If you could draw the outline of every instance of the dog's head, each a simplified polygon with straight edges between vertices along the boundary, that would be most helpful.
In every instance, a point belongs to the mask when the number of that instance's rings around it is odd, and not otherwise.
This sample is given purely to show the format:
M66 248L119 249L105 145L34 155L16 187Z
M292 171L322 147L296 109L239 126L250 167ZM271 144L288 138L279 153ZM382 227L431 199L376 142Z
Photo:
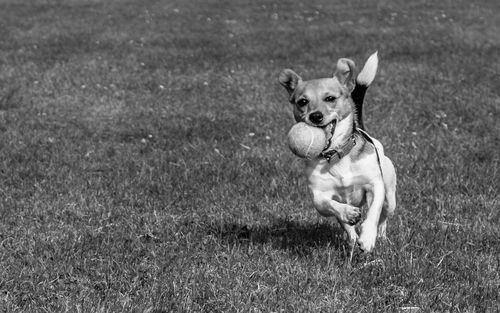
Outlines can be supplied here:
M283 70L279 77L279 82L288 91L290 98L290 102L293 106L294 117L297 122L302 121L310 125L320 127L324 127L327 134L331 137L337 123L352 113L354 109L352 103L350 96L355 85L354 78L355 65L353 61L349 59L343 58L338 60L336 70L333 77L305 81L293 71L289 69Z

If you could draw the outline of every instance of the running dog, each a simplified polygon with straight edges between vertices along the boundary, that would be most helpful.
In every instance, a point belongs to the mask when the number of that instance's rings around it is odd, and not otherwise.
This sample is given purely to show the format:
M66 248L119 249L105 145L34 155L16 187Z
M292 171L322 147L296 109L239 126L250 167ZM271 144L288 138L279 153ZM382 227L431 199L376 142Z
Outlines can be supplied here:
M333 77L309 80L305 81L291 69L284 69L279 76L279 82L289 92L289 101L293 106L294 120L324 129L327 137L326 147L318 158L306 161L306 174L315 207L322 216L335 216L346 232L351 248L357 243L363 251L370 252L374 249L377 238L385 239L387 219L394 213L396 202L396 176L395 169L391 161L384 153L383 147L379 141L368 135L364 129L362 114L362 106L366 90L374 80L378 66L378 56L375 52L368 59L359 75L355 76L355 65L352 60L345 58L339 59ZM365 219L360 226L360 235L356 231L355 226L361 219L361 209L364 205L368 208Z

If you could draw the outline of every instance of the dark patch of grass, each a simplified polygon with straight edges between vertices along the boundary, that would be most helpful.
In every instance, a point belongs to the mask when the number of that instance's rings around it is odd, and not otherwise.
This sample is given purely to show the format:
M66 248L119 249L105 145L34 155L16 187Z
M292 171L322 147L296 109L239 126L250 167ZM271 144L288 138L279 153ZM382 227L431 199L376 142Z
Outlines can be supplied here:
M10 109L13 109L20 105L22 101L22 99L20 99L19 90L20 92L20 87L9 87L11 88L6 88L6 89L0 97L0 111L6 111Z

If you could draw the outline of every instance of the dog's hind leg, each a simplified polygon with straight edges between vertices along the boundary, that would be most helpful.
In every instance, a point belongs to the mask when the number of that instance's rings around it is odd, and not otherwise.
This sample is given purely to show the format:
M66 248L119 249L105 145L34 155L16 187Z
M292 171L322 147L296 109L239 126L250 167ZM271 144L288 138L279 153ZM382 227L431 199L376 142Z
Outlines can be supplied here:
M386 231L387 227L387 218L392 216L394 212L396 204L395 196L395 192L393 191L390 191L386 192L386 199L382 208L378 226L378 232L377 237L383 240L387 239Z
M348 243L350 248L353 248L355 245L358 239L358 235L355 229L355 226L345 223L339 221L339 222L345 231L347 235Z
M386 230L387 218L391 217L394 213L396 205L396 175L394 167L392 163L388 158L384 158L382 163L382 167L384 175L385 195L385 200L382 209L381 215L379 220L378 229L378 237L382 239L387 239Z

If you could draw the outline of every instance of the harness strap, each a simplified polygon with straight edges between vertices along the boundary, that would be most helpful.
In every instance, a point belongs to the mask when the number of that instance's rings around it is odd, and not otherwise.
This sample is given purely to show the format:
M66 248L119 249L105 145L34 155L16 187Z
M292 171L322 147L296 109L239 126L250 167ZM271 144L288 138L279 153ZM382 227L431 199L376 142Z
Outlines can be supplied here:
M370 143L372 144L375 150L377 158L377 162L382 176L383 178L383 170L382 172L380 157L379 152L372 138L363 130L359 128L357 128L357 131L361 134L362 134L365 139Z

